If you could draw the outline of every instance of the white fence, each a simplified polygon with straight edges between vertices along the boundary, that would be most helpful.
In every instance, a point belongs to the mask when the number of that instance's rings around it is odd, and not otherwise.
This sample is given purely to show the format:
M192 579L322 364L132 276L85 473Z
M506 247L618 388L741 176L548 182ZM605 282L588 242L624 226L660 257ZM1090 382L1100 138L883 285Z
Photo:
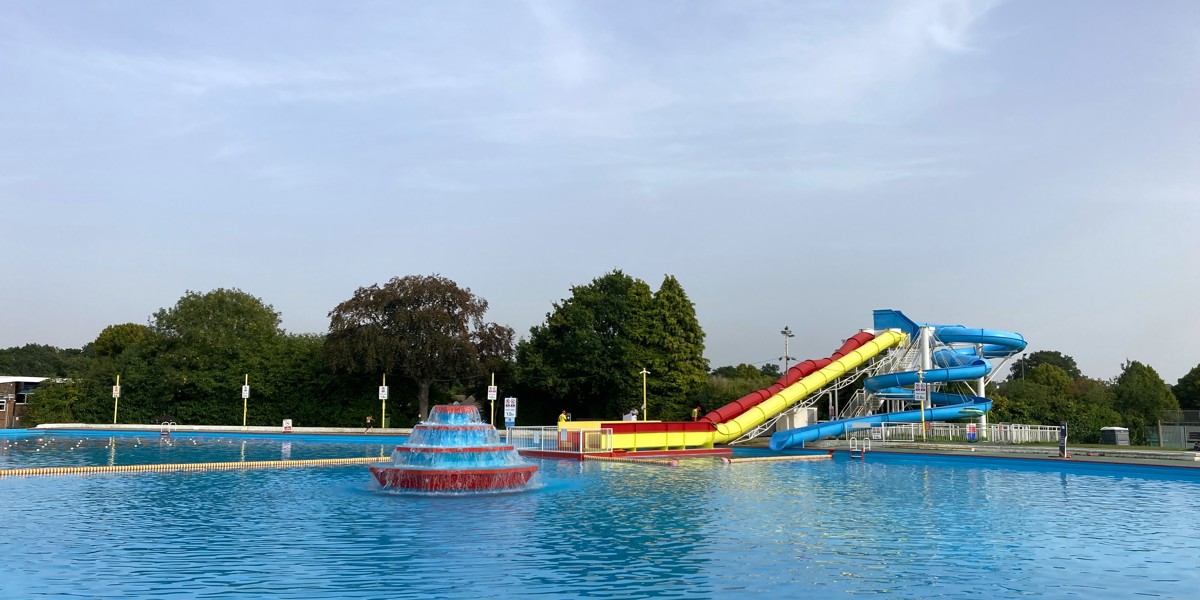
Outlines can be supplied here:
M874 440L880 441L911 442L921 441L960 442L968 441L969 424L956 423L928 422L926 431L923 437L920 423L884 423L850 432L851 437L862 437L868 435ZM1056 443L1058 439L1058 426L1011 424L990 424L986 427L975 426L976 440L994 443L1018 444L1025 443Z
M613 436L611 428L582 429L560 429L554 426L544 427L513 427L507 429L507 441L518 450L530 450L577 453L583 454L592 453L607 453L612 451L612 442Z

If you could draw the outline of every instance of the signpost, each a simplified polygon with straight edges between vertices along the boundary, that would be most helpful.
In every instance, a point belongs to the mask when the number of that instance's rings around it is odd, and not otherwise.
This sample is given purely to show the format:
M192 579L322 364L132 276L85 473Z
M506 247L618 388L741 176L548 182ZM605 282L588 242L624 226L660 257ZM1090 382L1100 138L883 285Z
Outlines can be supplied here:
M113 424L115 425L117 422L117 415L120 393L120 375L118 374L116 378L116 384L112 387L112 392L114 400L114 407Z
M243 428L245 428L247 423L247 417L248 399L250 396L250 387L248 383L248 374L245 374L245 382L242 387L243 409Z
M495 374L492 373L491 385L488 386L487 393L487 398L490 403L490 407L489 424L494 424L494 413L495 401L498 396L498 389L495 383Z
M385 428L389 426L386 413L386 403L388 396L389 389L386 383L386 372L382 379L382 384L379 388L379 399L381 402L381 415L380 426Z
M926 438L926 430L925 411L928 399L928 395L927 384L922 381L914 384L914 399L918 402L919 406L922 426L922 432L923 442Z
M517 413L517 398L513 397L506 397L504 400L504 411L505 427L510 428L514 426Z

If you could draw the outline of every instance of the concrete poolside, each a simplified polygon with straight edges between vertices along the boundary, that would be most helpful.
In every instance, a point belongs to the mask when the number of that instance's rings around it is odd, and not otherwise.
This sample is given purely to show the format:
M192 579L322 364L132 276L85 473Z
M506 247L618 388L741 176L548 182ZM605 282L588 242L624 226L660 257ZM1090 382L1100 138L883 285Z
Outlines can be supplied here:
M971 444L958 443L882 442L873 441L867 453L879 452L1003 458L1034 460L1122 464L1150 465L1200 469L1200 452L1181 450L1158 450L1140 447L1134 448L1115 446L1067 446L1068 459L1059 458L1057 446L1039 445L993 444L983 442ZM840 440L823 440L809 445L810 449L849 451L849 442Z

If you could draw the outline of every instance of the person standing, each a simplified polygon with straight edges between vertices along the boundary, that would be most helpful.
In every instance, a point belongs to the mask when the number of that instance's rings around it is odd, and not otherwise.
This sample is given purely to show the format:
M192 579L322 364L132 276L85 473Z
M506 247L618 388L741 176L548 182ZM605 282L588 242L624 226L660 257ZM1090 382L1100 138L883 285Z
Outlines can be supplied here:
M373 427L373 420L372 416L368 415L367 414L365 423L366 423L364 432L370 431Z
M558 418L558 425L561 427L568 419L568 412L564 409L561 413Z
M699 405L697 405L691 410L692 421L698 421L700 415L701 409Z

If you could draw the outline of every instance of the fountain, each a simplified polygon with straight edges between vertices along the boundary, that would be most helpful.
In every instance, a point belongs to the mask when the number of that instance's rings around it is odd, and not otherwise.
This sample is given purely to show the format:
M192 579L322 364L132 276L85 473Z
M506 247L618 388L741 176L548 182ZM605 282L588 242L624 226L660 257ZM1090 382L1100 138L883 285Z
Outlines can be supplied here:
M526 485L538 467L524 463L512 445L501 445L498 433L492 425L483 423L477 407L472 405L438 405L433 407L427 419L415 426L407 442L396 447L390 463L378 463L368 468L383 488L429 491L472 491L509 489Z

